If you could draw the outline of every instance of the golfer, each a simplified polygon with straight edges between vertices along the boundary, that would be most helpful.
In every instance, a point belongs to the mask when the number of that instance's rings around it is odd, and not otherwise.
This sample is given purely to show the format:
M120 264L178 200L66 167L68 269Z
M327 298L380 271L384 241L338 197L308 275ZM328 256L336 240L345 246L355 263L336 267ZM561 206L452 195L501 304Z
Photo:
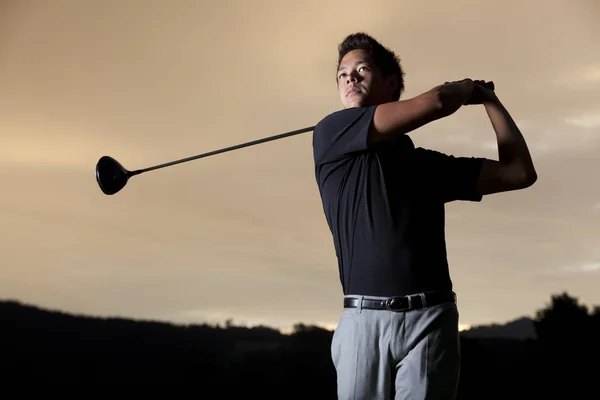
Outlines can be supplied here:
M326 219L332 234L344 299L344 308L331 343L332 360L336 369L339 399L408 399L447 400L455 398L460 374L460 348L456 299L449 273L445 243L445 203L459 200L479 202L484 195L526 188L535 183L537 176L526 143L511 117L494 92L484 86L484 82L468 79L439 85L413 98L399 101L404 88L404 74L398 56L365 33L348 35L339 46L337 85L343 108L323 118L314 128L313 145L316 178ZM407 134L430 122L446 117L468 104L477 104L485 109L497 138L499 161L475 157L458 157L415 146Z

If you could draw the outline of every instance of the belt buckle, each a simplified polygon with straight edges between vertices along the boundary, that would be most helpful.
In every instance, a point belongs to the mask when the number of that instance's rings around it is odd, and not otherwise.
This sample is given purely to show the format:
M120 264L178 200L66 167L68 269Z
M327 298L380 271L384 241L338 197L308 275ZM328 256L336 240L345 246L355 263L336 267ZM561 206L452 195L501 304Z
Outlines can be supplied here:
M396 308L393 307L393 302L399 299L401 299L404 297L391 297L387 299L386 298L385 305L387 310L392 311L401 311L410 310L412 307L412 300L410 296L407 296L408 303L408 307Z

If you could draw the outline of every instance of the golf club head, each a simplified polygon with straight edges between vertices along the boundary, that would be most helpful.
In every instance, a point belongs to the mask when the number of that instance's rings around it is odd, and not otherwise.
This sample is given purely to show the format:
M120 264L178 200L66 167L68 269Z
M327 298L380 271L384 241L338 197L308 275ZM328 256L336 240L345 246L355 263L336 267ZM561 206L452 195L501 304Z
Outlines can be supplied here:
M102 191L107 195L111 195L116 193L122 189L126 184L129 178L130 172L126 169L117 161L111 157L107 156L103 156L99 160L96 166L96 179Z

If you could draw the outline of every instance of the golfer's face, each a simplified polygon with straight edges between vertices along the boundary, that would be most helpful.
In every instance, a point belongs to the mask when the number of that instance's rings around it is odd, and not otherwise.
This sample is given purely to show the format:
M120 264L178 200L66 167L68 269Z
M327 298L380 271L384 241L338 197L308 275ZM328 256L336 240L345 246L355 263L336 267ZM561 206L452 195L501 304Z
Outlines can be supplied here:
M382 90L379 86L383 83L378 68L375 66L367 52L360 50L353 50L345 55L340 64L337 74L337 81L341 101L345 108L362 107L372 105L378 102Z

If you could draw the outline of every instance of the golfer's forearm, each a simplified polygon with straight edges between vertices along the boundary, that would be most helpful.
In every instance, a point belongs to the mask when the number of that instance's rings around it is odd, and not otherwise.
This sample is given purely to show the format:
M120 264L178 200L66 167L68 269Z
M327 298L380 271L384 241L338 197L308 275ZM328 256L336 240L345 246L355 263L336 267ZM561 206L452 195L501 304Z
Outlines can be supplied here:
M373 118L373 122L370 128L369 137L370 142L374 144L388 141L412 131L429 122L436 119L441 109L441 105L434 92L430 91L413 98L405 100L380 104L376 109Z
M524 180L535 180L537 176L529 150L525 140L516 124L506 109L497 98L483 103L497 137L498 150L499 156L499 162L506 165L510 165L519 170L524 176Z
M433 121L450 115L463 105L470 95L472 90L472 85L459 83L453 83L436 87L413 98L406 100L382 104L377 107L373 119L373 123L370 130L370 139L371 143L383 142L405 134Z

